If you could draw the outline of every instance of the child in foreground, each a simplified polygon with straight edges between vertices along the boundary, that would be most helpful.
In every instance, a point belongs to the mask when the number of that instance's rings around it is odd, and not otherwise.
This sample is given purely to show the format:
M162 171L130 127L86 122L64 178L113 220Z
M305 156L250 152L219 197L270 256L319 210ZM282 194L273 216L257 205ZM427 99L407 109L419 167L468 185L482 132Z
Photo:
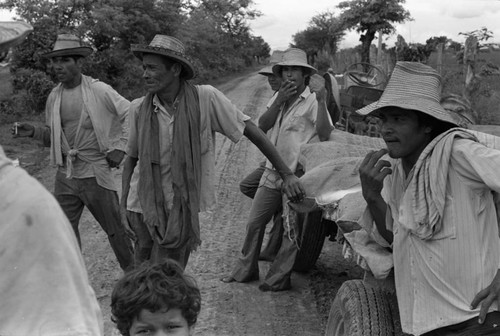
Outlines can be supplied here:
M126 274L118 281L113 290L111 299L112 319L116 324L117 328L123 336L146 335L175 335L190 336L194 335L194 330L201 305L201 299L200 292L194 280L189 276L185 274L179 264L172 260L166 260L165 262L151 265L146 264Z

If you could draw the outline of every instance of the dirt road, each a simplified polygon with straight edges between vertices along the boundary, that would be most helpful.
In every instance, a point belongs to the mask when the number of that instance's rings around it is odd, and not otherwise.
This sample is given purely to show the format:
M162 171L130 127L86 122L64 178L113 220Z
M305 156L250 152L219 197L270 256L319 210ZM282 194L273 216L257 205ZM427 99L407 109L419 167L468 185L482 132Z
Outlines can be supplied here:
M215 183L217 187L218 205L212 213L201 214L201 228L202 246L191 257L186 271L196 278L202 293L202 309L196 329L196 335L219 336L253 335L258 336L322 335L330 304L340 284L347 279L361 277L361 269L341 258L338 244L327 241L316 267L307 274L292 274L292 290L278 293L262 292L258 289L259 282L244 284L233 283L227 284L220 282L220 277L230 272L240 252L245 233L245 227L251 200L239 192L238 182L257 166L262 157L255 146L245 138L235 144L218 134L217 138L216 163L217 173ZM83 253L91 281L103 311L106 336L118 335L110 319L110 295L113 285L122 274L117 264L104 234L89 212L85 209L80 225L83 247ZM254 120L263 109L272 95L264 77L255 73L218 86L236 105ZM16 146L7 146L8 155L21 158L21 164L51 190L53 190L54 168L48 166L46 152L24 142ZM261 280L269 268L269 263L260 262ZM116 171L116 177L119 184L120 171Z

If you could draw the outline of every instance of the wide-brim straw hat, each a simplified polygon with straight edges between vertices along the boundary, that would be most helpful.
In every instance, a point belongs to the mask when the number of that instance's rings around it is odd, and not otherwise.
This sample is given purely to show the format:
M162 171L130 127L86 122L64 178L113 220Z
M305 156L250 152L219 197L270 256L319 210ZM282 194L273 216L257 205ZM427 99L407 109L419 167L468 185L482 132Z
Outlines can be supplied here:
M297 48L290 48L285 50L282 57L281 61L272 67L273 73L278 76L281 76L281 71L283 66L297 66L305 68L309 70L311 75L318 73L316 69L307 63L307 57L306 53L302 50Z
M131 49L135 56L142 60L144 54L157 54L169 58L182 65L181 78L190 79L196 77L196 70L190 58L186 55L185 48L182 42L175 38L170 36L157 34L150 43L149 45L140 45L136 44L131 46Z
M269 65L260 70L258 73L262 75L274 75L274 74L272 70L273 65L274 65L282 61L284 51L279 50L275 50L272 54L269 61Z
M89 55L93 52L92 48L83 44L80 38L73 34L59 34L56 40L52 51L41 55L46 58L60 57L65 56L78 56L85 57Z
M0 22L0 51L4 51L21 43L28 34L33 31L33 27L27 23L20 21L14 21L10 22Z
M410 110L415 110L429 115L439 120L457 125L455 120L450 113L441 106L440 101L442 87L441 76L432 68L419 62L397 62L392 74L384 91L379 100L356 111L362 115L366 115L376 112L382 108L387 107L397 107Z

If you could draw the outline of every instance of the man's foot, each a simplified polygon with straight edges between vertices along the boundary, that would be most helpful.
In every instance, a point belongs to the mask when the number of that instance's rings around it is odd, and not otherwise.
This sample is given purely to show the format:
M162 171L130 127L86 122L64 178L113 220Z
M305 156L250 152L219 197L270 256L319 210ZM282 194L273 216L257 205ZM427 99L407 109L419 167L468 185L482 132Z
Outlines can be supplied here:
M220 278L220 282L221 281L225 283L230 283L238 281L231 276L227 276L225 277Z
M275 292L282 291L290 290L291 289L291 285L288 285L284 287L280 288L275 288L265 283L261 283L258 288L262 291L265 292L271 291Z

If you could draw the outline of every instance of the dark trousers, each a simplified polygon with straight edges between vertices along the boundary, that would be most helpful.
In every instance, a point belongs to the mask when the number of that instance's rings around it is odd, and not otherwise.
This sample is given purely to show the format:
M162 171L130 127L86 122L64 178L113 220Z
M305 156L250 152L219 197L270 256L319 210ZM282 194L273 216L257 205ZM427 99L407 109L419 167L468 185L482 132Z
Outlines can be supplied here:
M122 269L125 270L133 264L132 250L132 246L130 241L121 222L118 196L116 191L109 190L99 186L95 178L71 179L67 179L64 173L57 172L55 182L55 197L68 218L76 235L78 241L81 247L81 241L78 226L85 205L100 225L107 235L112 249Z
M127 211L127 219L131 228L134 232L136 237L135 242L134 262L136 267L142 263L148 261L153 263L156 262L161 262L166 259L172 259L176 261L185 269L190 255L190 251L186 246L178 249L166 249L159 245L152 237L143 219L143 215L137 212Z
M487 314L485 320L483 324L478 324L478 317L473 318L469 320L453 325L444 327L424 334L421 336L487 336L500 335L500 312L496 311Z
M283 230L282 219L282 207L280 204L273 216L273 225L269 233L267 244L260 253L260 259L273 260L278 252L282 243ZM265 169L265 167L262 163L258 168L253 171L240 182L240 191L245 195L252 199L253 199L258 189L261 178Z

